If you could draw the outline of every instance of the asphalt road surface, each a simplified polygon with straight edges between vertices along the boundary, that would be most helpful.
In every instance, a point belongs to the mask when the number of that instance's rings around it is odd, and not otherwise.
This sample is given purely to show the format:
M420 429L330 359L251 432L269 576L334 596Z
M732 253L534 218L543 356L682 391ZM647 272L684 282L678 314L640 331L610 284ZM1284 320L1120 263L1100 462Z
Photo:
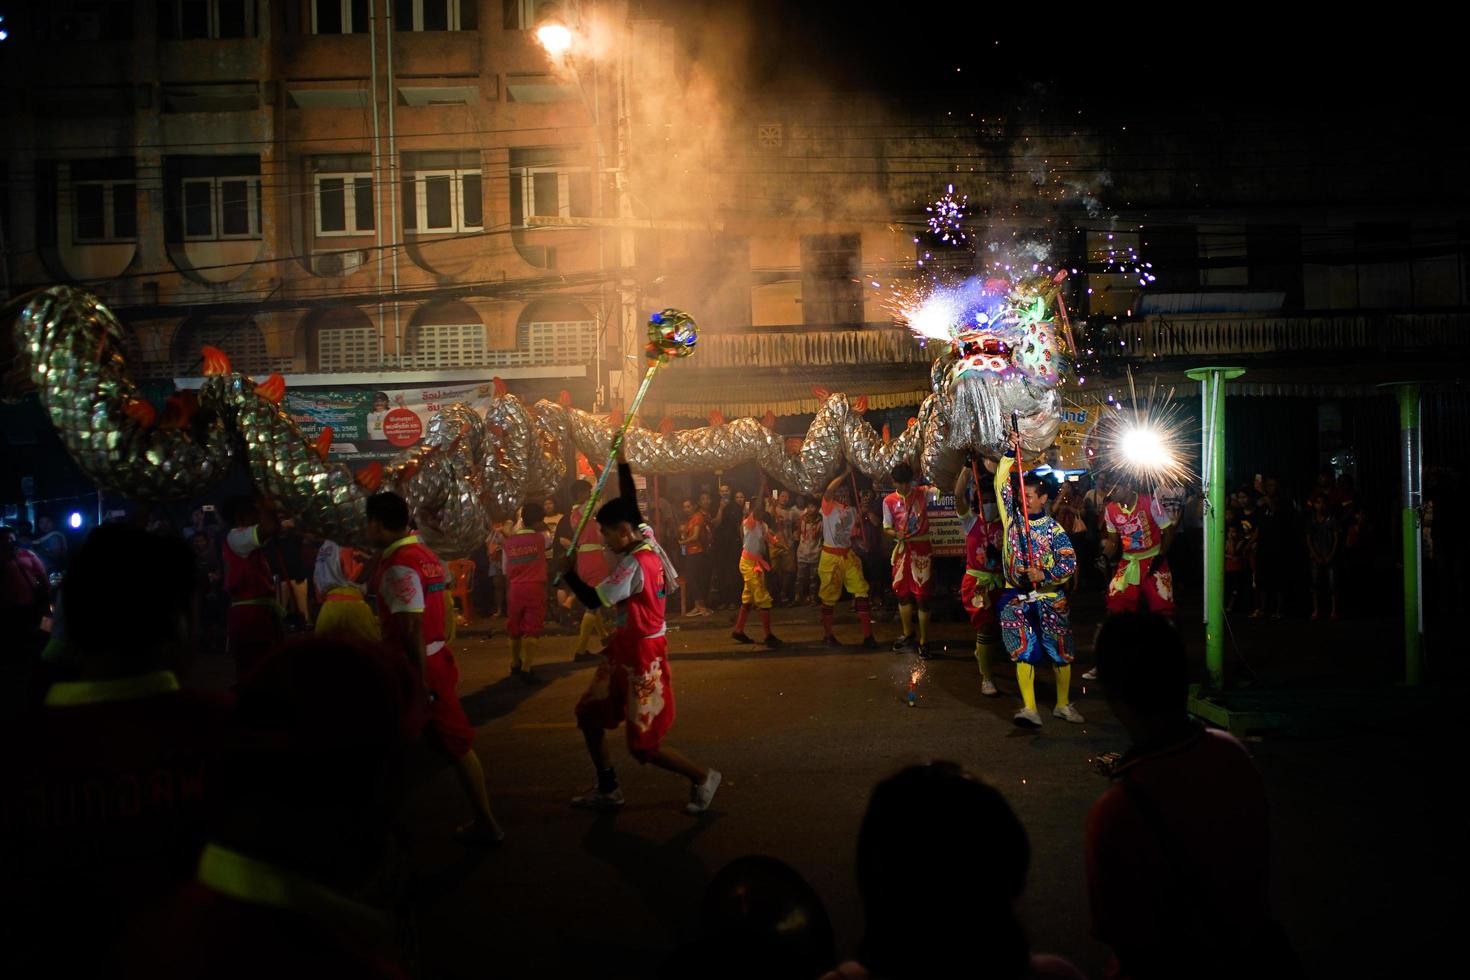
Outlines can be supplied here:
M1091 764L1098 753L1125 748L1125 736L1096 690L1079 679L1098 612L1084 599L1077 623L1082 648L1073 696L1088 723L1074 726L1051 717L1052 683L1044 670L1037 685L1046 726L1037 735L1017 731L1009 720L1018 703L1012 669L999 670L1002 698L982 698L966 624L935 623L933 644L948 656L924 666L916 709L903 701L913 659L888 652L897 624L879 624L880 651L823 648L815 609L777 610L782 650L737 645L728 638L730 614L680 622L669 638L679 714L668 742L725 775L711 811L695 818L683 813L688 784L668 773L634 764L618 736L611 742L628 805L612 816L574 810L567 801L594 781L571 711L593 670L571 662L572 636L544 638L539 672L548 682L532 689L509 676L505 636L462 636L456 647L462 673L461 694L478 733L494 805L510 836L503 848L468 852L449 840L466 807L448 770L425 773L409 804L410 859L421 898L418 922L420 970L430 978L644 976L665 952L692 934L702 886L727 861L753 852L781 857L805 875L828 905L842 955L852 954L863 929L851 867L856 833L872 785L907 763L952 759L1002 788L1029 832L1034 857L1022 912L1036 949L1065 954L1091 975L1101 975L1107 950L1089 938L1082 860L1084 815L1106 783ZM1388 684L1396 668L1393 621L1358 620L1340 623L1238 622L1232 635L1231 676L1314 704L1319 687L1355 686L1353 710L1249 743L1272 793L1276 906L1313 975L1394 976L1441 954L1457 902L1439 898L1463 876L1464 811L1449 812L1444 782L1450 738L1446 697L1404 701ZM973 833L936 813L932 825L913 828L914 862L944 862L946 846ZM860 636L849 612L837 630L849 642ZM914 926L921 937L925 910L917 907ZM1196 647L1201 629L1186 625Z

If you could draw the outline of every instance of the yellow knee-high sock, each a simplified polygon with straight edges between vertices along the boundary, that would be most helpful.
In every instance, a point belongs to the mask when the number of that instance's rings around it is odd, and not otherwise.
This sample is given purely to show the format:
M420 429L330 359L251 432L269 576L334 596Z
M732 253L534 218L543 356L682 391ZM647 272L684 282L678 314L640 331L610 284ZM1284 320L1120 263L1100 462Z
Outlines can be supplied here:
M1017 678L1023 700L1024 707L1032 711L1036 711L1035 690L1035 669L1031 664L1017 662L1016 666Z
M918 631L918 642L921 644L927 644L927 631L930 618L930 612L928 609L920 608L917 613Z
M977 635L975 643L974 654L982 679L990 678L989 657L992 644L988 641Z
M522 670L530 670L532 666L539 647L539 637L533 636L527 636L522 638L521 643L521 648Z
M597 622L598 618L594 613L587 611L582 616L579 628L578 639L574 653L583 653L589 650L592 636L598 629Z
M512 665L512 670L518 670L522 669L522 648L523 640L519 637L511 637L510 641Z
M1059 665L1054 668L1056 688L1056 707L1065 707L1069 702L1069 693L1071 670L1071 665Z
M899 611L902 629L902 635L906 638L912 636L913 628L913 609L912 605L906 604L899 604Z

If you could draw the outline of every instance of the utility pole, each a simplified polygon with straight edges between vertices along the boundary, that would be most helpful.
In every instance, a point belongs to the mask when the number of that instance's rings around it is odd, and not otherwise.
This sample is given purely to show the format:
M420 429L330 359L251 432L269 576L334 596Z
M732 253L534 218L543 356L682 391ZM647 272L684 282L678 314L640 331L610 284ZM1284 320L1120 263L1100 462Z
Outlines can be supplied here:
M627 80L627 68L629 61L630 26L625 19L621 27L622 40L618 47L618 58L616 68L616 160L615 187L617 215L620 220L618 239L619 274L618 279L621 370L619 401L625 408L641 380L642 359L638 356L643 347L636 276L636 236L631 224L633 213L629 183L631 143L631 122Z

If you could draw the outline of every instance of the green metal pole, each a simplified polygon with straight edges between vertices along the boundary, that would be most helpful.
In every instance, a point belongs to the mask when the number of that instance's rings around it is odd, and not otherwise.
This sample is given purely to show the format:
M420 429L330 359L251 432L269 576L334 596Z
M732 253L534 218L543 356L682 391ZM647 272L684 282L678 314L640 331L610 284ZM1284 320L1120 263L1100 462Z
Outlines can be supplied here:
M1420 525L1422 502L1421 390L1416 382L1396 385L1399 408L1403 494L1401 518L1402 538L1405 667L1405 684L1418 685L1422 683L1423 607L1421 585L1422 557L1422 539Z
M1205 569L1206 663L1210 688L1218 691L1224 688L1223 647L1225 625L1224 608L1224 560L1226 495L1225 490L1225 381L1244 375L1244 369L1233 367L1207 367L1189 370L1186 375L1201 385L1202 474L1207 500L1204 516Z

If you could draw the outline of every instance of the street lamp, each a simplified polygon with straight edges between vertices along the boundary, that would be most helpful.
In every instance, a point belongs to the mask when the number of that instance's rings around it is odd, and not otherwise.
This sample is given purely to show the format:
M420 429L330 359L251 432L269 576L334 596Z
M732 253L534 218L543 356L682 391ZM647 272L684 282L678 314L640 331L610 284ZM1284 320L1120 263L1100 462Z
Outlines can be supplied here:
M627 399L640 382L642 340L642 325L638 310L638 291L633 271L635 263L635 238L631 225L632 209L628 186L629 152L631 125L623 44L600 46L591 41L599 33L595 26L578 18L576 34L563 21L556 4L544 8L534 35L554 64L571 70L583 102L592 116L595 135L598 219L602 210L602 176L607 173L597 71L599 59L613 62L616 103L614 122L616 165L613 169L617 217L619 320L621 369L616 375L618 401ZM592 72L590 100L577 65L578 54L584 54ZM599 265L606 268L599 234Z
M572 44L572 35L570 30L562 24L557 22L549 22L540 26L536 31L536 37L545 50L553 57L559 57L565 54L570 48Z

